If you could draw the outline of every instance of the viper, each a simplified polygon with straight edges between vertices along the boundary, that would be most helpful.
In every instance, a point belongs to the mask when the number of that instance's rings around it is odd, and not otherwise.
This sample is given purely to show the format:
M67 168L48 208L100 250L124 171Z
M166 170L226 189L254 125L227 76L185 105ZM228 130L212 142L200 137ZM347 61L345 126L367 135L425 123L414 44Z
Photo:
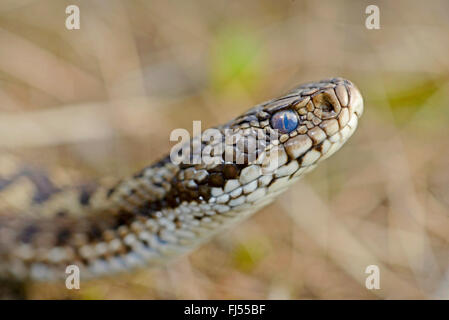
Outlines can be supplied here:
M179 156L176 161L169 155L111 186L90 183L86 185L60 188L51 184L51 178L25 169L0 179L0 194L11 186L19 178L26 178L32 181L34 188L29 207L18 210L3 210L0 214L0 275L20 279L52 280L66 277L65 270L68 265L78 265L83 279L101 276L165 263L193 250L216 234L234 226L274 200L291 185L337 151L355 131L363 111L363 99L357 87L350 81L340 78L333 78L298 86L286 94L255 106L228 122L215 128L223 137L214 139L191 139L186 146L211 153L215 161L192 161L191 153Z

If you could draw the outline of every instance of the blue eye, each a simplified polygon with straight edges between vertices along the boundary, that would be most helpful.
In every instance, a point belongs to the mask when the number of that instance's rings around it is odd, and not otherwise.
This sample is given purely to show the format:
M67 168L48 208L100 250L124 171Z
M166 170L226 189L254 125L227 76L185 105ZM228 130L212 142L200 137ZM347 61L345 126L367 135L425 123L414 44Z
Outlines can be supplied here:
M282 133L288 133L296 129L298 125L298 118L296 112L295 112L291 110L284 110L276 113L272 116L271 120L271 124L273 128L278 130Z

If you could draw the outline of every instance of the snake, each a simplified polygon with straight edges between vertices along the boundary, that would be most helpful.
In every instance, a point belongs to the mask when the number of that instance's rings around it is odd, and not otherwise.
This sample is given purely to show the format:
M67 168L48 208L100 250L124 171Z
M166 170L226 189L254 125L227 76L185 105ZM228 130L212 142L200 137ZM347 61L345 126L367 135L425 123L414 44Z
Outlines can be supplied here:
M280 97L259 104L224 124L214 127L212 135L196 137L183 142L179 148L172 148L170 154L112 185L96 183L60 188L51 183L51 178L26 168L9 176L0 178L0 194L9 188L17 178L29 179L33 185L31 204L19 210L3 210L0 214L0 275L16 279L53 280L66 278L66 266L77 265L83 280L165 264L194 250L220 232L231 229L274 200L294 183L343 146L356 129L363 110L363 98L357 87L351 81L338 77L301 84ZM192 150L196 150L210 157L194 157Z

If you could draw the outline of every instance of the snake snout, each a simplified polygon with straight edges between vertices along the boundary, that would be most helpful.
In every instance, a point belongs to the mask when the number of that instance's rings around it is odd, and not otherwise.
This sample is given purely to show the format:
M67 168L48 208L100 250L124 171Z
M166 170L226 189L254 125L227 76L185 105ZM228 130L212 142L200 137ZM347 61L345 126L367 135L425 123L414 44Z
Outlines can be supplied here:
M335 119L340 121L340 118L345 118L348 111L349 111L349 119L353 113L360 117L363 112L363 99L359 90L352 82L340 78L336 78L338 82L330 88L328 88L326 83L323 88L311 96L314 110L313 114L323 121L331 119ZM342 119L343 123L344 119Z
M349 91L349 95L350 99L349 104L349 108L350 112L356 114L359 118L362 116L364 108L363 99L362 95L358 89L355 85L351 83L348 87Z

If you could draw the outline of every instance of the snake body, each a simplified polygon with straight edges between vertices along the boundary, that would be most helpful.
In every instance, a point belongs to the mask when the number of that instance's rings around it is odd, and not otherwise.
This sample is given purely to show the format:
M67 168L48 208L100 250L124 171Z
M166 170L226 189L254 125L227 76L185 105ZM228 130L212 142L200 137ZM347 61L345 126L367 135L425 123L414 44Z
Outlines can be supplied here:
M217 233L238 223L274 200L280 193L339 149L353 133L363 110L363 102L360 91L349 81L339 77L300 85L281 97L259 104L231 121L214 129L231 139L191 140L187 146L204 151L220 146L213 154L218 161L211 163L191 163L191 156L183 157L176 164L169 155L110 188L98 186L80 189L43 191L42 187L37 186L38 193L33 199L41 205L31 207L23 213L0 214L0 274L22 279L35 279L42 280L64 278L67 265L78 265L83 279L101 276L145 266L163 263L194 249ZM65 200L67 207L51 214L39 214L40 210L49 210L54 199ZM4 178L0 188L7 188L8 180Z

